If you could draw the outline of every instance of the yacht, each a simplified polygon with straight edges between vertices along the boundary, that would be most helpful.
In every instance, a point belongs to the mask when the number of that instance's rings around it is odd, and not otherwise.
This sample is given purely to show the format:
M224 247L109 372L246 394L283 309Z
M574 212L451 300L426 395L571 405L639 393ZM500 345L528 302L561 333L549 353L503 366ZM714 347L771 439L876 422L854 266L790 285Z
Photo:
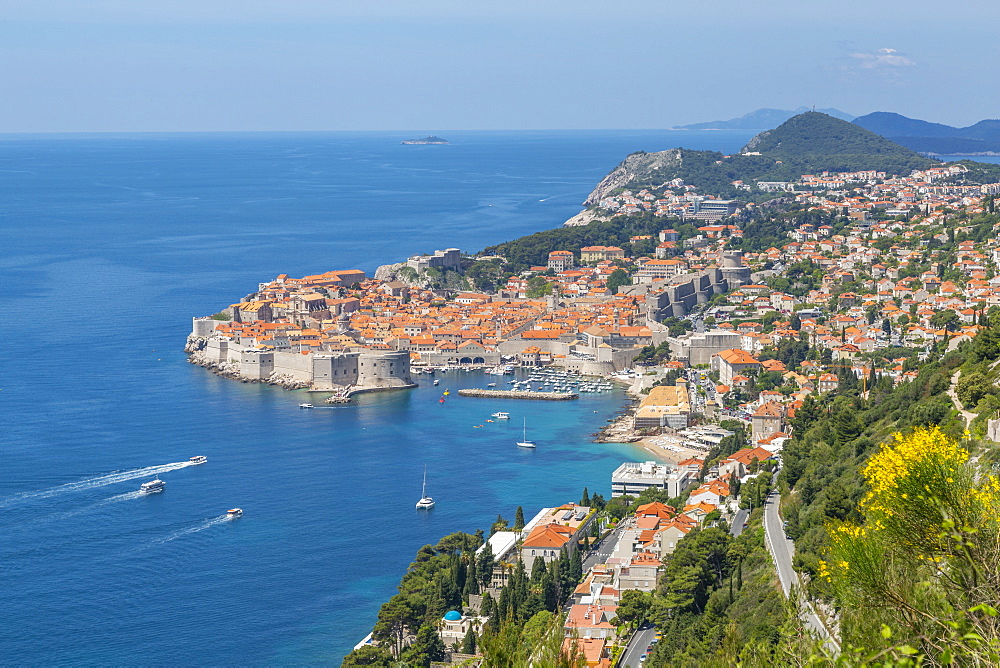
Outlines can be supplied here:
M524 419L522 441L516 442L517 446L527 448L536 448L536 443L527 439L526 436L526 416Z
M194 456L189 459L189 463L192 465L202 464L207 462L207 457L202 455L197 455L199 456Z
M227 511L227 517L230 519L235 519L241 517L243 513L242 509L238 508L234 508Z
M429 509L435 506L435 501L430 497L426 495L426 466L425 464L424 471L422 493L422 498L415 504L417 509Z
M493 417L499 419L509 419L511 415L507 412L494 412L491 417Z
M139 492L145 494L162 492L165 488L165 482L157 478L155 479L141 484Z
M299 408L304 409L309 409L314 408L314 405L310 403L301 403L300 405L299 403Z

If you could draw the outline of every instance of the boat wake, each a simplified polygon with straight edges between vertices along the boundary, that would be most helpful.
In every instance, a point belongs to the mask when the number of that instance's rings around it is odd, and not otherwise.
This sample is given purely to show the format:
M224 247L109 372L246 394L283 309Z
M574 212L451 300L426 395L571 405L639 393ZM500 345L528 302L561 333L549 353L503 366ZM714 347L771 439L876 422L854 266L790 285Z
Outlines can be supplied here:
M96 488L142 478L154 476L191 466L192 462L186 461L115 472L46 489L23 493L9 497L0 500L0 509L13 505Z
M156 539L152 542L155 544L163 544L191 534L205 530L217 525L230 521L231 517L227 514L204 520L193 526L178 530L168 536Z

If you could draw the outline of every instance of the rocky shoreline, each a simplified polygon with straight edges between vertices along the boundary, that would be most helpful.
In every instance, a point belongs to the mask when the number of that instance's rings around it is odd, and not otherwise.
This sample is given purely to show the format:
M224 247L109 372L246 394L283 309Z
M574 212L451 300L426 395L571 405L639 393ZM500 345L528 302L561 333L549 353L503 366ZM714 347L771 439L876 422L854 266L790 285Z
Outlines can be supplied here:
M599 443L634 443L642 441L644 437L635 433L633 428L635 412L639 402L633 398L630 403L616 414L614 418L610 419L608 424L600 429L595 435L594 442Z
M311 385L309 383L279 374L273 374L267 378L259 380L247 378L241 375L239 362L216 362L208 358L203 352L207 341L206 337L189 336L184 349L189 354L188 362L206 369L219 376L245 383L260 383L292 390L308 389Z

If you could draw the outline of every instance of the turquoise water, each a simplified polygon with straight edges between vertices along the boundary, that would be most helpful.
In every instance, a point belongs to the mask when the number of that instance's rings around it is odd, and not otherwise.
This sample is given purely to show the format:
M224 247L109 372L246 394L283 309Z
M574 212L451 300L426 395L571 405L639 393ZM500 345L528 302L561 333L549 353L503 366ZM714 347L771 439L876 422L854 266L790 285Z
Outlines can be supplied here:
M304 394L223 380L189 364L181 350L193 316L215 312L280 273L300 275L336 268L373 268L418 252L453 246L468 250L557 225L573 214L596 181L628 153L677 145L733 151L750 133L645 132L471 133L442 133L453 146L399 146L405 135L387 133L34 136L0 136L1 277L0 374L0 660L6 664L244 664L335 663L366 633L417 549L452 531L486 529L495 518L579 498L583 487L609 494L611 470L637 455L630 446L593 445L589 437L623 404L620 392L568 402L511 402L460 398L454 393L441 405L441 390L488 383L480 374L446 375L437 389L425 375L415 391L363 396L353 406L299 410ZM424 464L437 506L427 514L414 511ZM134 490L158 473L167 485L164 493L141 498ZM537 450L516 448L523 415ZM496 410L510 410L510 423L484 422ZM181 464L196 453L210 458L202 467ZM246 511L236 522L221 516L234 505Z

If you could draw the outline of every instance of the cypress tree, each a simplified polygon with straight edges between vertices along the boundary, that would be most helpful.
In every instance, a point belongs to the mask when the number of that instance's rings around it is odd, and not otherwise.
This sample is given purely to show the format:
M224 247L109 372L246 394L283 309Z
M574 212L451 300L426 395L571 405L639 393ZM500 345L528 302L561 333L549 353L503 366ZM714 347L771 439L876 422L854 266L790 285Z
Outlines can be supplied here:
M478 558L478 568L481 580L481 589L489 588L492 580L494 565L494 557L490 544L486 543Z
M474 629L470 629L463 640L462 649L462 653L472 655L476 654L477 642L477 636Z
M582 569L582 561L579 549L574 549L570 558L570 571L569 571L572 582L574 586L579 582L582 577L583 572Z
M536 556L533 562L530 579L531 584L534 585L540 583L542 579L546 574L547 568L544 559L540 556Z
M591 503L587 487L584 487L583 494L579 505L586 507L590 507Z
M519 505L516 510L515 516L514 531L519 531L523 529L525 525L525 521L522 506Z

